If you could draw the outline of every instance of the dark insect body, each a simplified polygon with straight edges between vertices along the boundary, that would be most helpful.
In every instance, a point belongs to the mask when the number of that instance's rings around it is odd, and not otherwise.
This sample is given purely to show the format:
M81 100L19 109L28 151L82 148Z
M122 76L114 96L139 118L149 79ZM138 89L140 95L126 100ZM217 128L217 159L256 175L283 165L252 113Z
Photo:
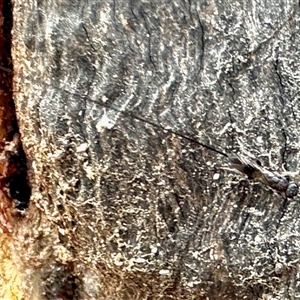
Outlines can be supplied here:
M236 156L229 158L230 165L237 170L242 173L248 176L248 179L260 182L265 185L281 193L284 193L286 197L291 198L297 195L298 189L298 185L290 180L289 176L283 176L276 172L273 172L267 169L262 167L259 161L252 161L246 157Z

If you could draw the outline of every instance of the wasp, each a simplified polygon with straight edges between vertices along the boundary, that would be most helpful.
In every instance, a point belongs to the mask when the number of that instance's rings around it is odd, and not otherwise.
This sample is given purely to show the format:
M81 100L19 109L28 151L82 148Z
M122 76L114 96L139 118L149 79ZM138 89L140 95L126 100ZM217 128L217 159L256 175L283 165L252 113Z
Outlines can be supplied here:
M243 174L247 175L248 179L262 183L265 186L284 194L287 198L291 198L296 196L298 192L298 185L294 182L291 181L289 176L285 176L280 174L276 172L271 171L263 167L259 160L243 157L237 154L233 156L213 146L208 145L196 140L193 138L168 128L164 128L163 126L152 121L142 116L133 114L132 112L119 109L113 106L103 102L94 101L90 99L90 101L96 103L104 108L114 111L124 117L127 117L135 119L150 125L156 128L163 130L180 137L191 142L201 146L209 150L219 154L227 158L231 167ZM105 114L101 117L106 117L105 120L106 126L101 127L109 129L113 126L113 122L111 123L107 120L107 116ZM99 122L102 124L104 122Z
M241 173L247 175L248 179L262 183L264 185L281 193L284 193L287 198L291 198L296 196L298 192L298 185L294 182L291 181L289 176L284 176L276 172L271 171L263 167L260 161L240 156L235 156L233 157L229 157L229 162L232 167Z

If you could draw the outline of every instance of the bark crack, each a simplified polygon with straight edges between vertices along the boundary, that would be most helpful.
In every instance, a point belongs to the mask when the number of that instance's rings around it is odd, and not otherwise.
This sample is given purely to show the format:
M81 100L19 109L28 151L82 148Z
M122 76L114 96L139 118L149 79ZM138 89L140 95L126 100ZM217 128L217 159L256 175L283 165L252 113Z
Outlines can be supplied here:
M3 20L2 28L0 36L0 45L2 45L0 51L0 80L2 84L0 88L0 105L1 109L0 116L0 191L1 214L4 216L1 219L1 224L2 229L10 231L12 219L12 211L16 209L20 212L28 207L31 194L31 189L28 181L26 155L23 149L20 137L19 129L15 105L13 97L13 66L11 53L12 43L12 37L11 32L13 23L12 6L11 1L0 1L0 16Z

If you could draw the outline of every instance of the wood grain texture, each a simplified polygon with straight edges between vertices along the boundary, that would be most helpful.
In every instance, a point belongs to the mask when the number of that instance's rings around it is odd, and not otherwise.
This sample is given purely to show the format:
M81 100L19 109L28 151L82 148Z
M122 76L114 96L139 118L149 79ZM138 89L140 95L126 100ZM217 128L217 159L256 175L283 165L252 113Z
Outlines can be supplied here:
M299 198L286 201L281 196L258 183L254 184L241 176L225 171L226 160L216 153L169 133L103 106L108 105L118 110L128 112L227 152L237 151L242 146L274 170L297 171L300 162L299 149L300 121L299 98L299 2L286 0L262 2L248 1L95 1L51 0L47 1L15 0L14 5L13 49L15 98L23 144L31 167L32 199L26 222L20 223L16 247L27 271L26 281L37 283L26 292L48 299L243 299L295 299L299 297L299 259L300 243Z

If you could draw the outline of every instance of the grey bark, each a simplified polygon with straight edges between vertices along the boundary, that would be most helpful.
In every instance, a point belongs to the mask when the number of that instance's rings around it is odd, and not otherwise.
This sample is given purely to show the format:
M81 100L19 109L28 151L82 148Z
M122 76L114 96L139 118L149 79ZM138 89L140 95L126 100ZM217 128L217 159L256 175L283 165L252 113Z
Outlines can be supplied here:
M280 172L284 169L297 172L299 164L299 44L299 3L295 1L156 1L61 1L45 1L15 0L14 5L13 51L15 74L15 97L23 143L30 166L32 197L25 219L19 226L15 247L23 266L27 282L35 282L27 292L51 299L191 299L298 299L300 295L299 278L300 225L299 216L299 197L287 200L283 196L259 183L253 183L241 175L225 170L227 162L225 157L169 132L136 119L133 114L226 152L238 152L242 148L262 160L264 165Z

